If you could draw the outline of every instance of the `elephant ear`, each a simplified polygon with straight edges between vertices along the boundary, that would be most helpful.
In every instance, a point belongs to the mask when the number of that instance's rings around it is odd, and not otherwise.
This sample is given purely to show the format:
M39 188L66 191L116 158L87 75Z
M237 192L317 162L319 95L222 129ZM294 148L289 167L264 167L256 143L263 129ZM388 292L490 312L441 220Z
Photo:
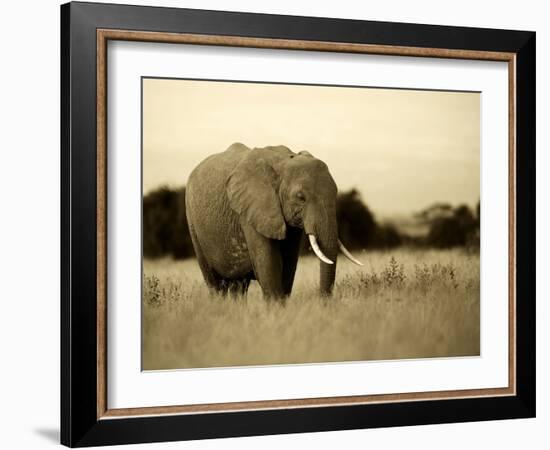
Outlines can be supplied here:
M282 240L286 235L286 224L281 210L280 201L277 193L278 177L276 173L266 160L252 150L237 166L228 178L226 186L230 207L266 238Z

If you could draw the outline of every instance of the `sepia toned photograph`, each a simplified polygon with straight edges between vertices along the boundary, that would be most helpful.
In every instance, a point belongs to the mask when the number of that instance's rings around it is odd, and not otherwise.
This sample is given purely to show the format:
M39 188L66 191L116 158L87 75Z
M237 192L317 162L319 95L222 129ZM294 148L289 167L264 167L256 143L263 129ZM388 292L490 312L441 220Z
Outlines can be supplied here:
M474 92L143 77L142 84L142 370L160 370L480 356L480 92Z

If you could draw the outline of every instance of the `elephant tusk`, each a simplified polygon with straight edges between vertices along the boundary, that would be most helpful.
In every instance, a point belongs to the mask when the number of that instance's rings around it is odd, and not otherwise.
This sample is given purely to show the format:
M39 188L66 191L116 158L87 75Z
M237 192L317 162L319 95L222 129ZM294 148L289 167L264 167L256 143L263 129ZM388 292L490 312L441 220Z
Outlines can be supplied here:
M356 264L360 266L363 266L363 262L362 264L360 261L353 257L353 256L346 248L340 240L338 238L338 244L340 249L344 255L345 256L351 261Z
M316 255L319 259L327 264L335 264L330 259L325 256L319 247L316 238L313 234L309 234L308 236L310 244L312 248Z

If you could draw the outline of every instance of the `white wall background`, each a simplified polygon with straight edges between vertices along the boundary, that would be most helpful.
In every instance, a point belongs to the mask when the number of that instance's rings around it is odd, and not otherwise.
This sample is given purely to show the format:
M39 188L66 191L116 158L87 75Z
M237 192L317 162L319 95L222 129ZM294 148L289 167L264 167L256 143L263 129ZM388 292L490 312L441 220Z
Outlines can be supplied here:
M1 307L0 312L0 424L0 448L38 448L57 445L58 439L59 407L59 16L59 0L7 2L2 7L0 93L0 190L2 209L0 228ZM550 327L544 326L549 314L550 285L544 281L550 268L545 252L549 250L549 237L550 215L545 194L550 191L550 177L543 175L550 162L548 128L550 92L543 80L549 79L550 31L546 3L534 0L489 2L470 0L452 3L424 0L389 0L385 2L355 2L351 0L304 2L285 0L270 1L234 0L230 3L220 0L144 1L134 0L130 3L198 8L422 23L533 30L537 32L537 185L538 189L537 208L537 260L538 415L537 419L277 436L217 440L197 442L144 445L135 448L235 449L286 448L391 448L453 449L480 448L515 449L519 447L548 448L550 421L550 388L546 381L550 375Z

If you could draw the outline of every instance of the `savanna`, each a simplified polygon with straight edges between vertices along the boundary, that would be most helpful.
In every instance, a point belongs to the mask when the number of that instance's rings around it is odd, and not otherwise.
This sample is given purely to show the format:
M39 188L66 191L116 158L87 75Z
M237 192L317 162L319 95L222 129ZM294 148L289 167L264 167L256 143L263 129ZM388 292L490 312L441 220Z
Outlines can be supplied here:
M219 296L208 291L195 259L177 260L166 258L144 261L142 320L142 360L143 370L355 361L464 356L480 355L480 323L479 254L462 248L440 250L399 248L392 250L375 250L359 253L365 267L358 267L343 259L338 262L336 283L332 297L321 297L318 292L318 260L312 256L302 256L299 260L293 292L286 301L265 301L256 282L252 282L247 297Z

